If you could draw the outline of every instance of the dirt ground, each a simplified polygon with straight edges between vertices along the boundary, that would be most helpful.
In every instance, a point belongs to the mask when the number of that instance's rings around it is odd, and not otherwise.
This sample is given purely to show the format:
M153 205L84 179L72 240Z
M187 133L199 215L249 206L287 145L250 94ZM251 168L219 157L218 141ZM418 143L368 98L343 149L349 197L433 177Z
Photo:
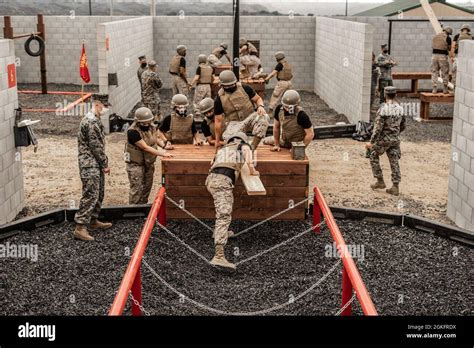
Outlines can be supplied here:
M364 144L350 139L333 139L313 141L307 152L310 159L310 187L318 185L331 205L373 209L394 212L415 214L438 221L452 224L446 215L450 150L451 122L420 123L410 119L402 140L402 156L401 161L402 181L400 185L401 193L399 197L390 196L383 191L372 191L369 186L373 179L369 163L365 156ZM21 216L29 215L59 207L77 207L80 198L81 184L78 172L76 135L80 117L25 113L25 118L43 120L35 129L39 139L39 149L35 154L31 147L23 150L23 159L25 178L26 207ZM128 204L128 181L123 160L124 134L114 133L107 136L107 152L112 169L111 175L106 177L106 195L104 205ZM312 118L314 125L325 125L347 120L345 116L337 113L312 92L302 92L303 106ZM390 171L387 158L383 156L382 165L386 182L390 183ZM170 91L162 91L162 109L169 110ZM154 190L159 186L161 173L157 169ZM26 107L31 101L20 95L20 104ZM53 99L36 101L42 105L50 103ZM432 110L432 114L436 115L438 110ZM37 99L51 96L37 96ZM443 109L443 113L451 111Z

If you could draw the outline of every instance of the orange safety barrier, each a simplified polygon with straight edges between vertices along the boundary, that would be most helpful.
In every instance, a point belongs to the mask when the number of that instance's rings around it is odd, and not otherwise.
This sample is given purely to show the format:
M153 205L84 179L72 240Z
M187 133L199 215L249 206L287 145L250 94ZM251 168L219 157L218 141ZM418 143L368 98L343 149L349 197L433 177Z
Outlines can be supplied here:
M335 242L343 263L342 286L342 308L349 302L352 297L352 291L354 289L364 314L374 316L378 315L377 311L362 279L355 263L348 251L347 246L331 212L319 188L315 186L314 191L313 216L313 221L314 231L318 233L320 232L321 214L323 215L329 230ZM342 313L343 316L351 315L352 311L350 303Z
M142 259L157 218L160 224L165 226L166 222L165 188L161 187L154 201L135 248L113 303L108 315L122 315L125 306L130 293L135 301L132 301L132 315L137 316L142 314L141 308L142 300L141 273L141 265Z

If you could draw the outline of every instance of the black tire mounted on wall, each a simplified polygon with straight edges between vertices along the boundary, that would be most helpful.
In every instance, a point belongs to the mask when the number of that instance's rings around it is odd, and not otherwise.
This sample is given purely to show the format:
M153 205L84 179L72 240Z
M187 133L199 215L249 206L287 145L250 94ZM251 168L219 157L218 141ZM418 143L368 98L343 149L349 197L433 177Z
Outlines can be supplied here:
M43 53L45 48L45 44L44 40L40 37L35 35L31 35L26 41L24 46L26 51L28 55L35 57L39 56ZM30 46L33 41L37 41L39 46L38 50L35 53L31 50Z

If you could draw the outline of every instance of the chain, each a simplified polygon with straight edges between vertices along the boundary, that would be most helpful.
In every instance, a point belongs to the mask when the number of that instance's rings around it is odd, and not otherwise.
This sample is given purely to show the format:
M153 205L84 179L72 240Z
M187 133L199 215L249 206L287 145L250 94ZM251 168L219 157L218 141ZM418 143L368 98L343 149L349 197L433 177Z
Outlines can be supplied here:
M131 291L129 291L129 296L131 300L137 306L138 306L142 313L146 315L146 316L150 316L151 314L146 310L145 309L133 296Z
M335 316L338 316L355 300L356 296L356 292L354 290L354 293L350 300L342 307L336 312Z
M189 211L182 207L175 201L166 194L165 193L165 197L173 204L182 210L189 215L198 222L202 225L207 229L212 232L214 232L214 230L203 222L193 214Z
M342 261L339 258L335 263L319 280L297 296L291 301L286 302L266 309L256 311L248 312L229 312L214 308L202 303L187 297L186 298L188 301L197 307L210 312L221 315L240 316L248 316L263 315L286 307L302 298L324 282L338 267ZM180 297L183 297L182 293L175 288L158 275L154 269L143 259L142 262L155 277L170 290L175 293ZM156 298L153 294L149 294L152 296Z
M236 266L249 261L258 257L264 254L274 250L282 246L287 244L292 241L306 234L311 231L315 228L320 227L323 223L324 225L324 221L318 224L319 225L312 226L306 230L282 242L273 246L272 247L252 256L236 263Z

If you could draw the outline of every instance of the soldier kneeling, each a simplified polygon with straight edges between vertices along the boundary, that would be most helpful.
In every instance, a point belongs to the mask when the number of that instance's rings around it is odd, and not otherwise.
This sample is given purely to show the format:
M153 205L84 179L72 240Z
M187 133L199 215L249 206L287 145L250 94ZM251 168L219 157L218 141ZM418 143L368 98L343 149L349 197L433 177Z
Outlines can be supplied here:
M243 132L238 132L229 137L226 144L218 150L211 166L210 172L206 180L206 187L213 198L216 212L216 218L214 234L215 251L215 255L210 263L216 266L235 270L236 266L225 258L224 248L227 242L229 235L228 229L231 223L234 199L233 194L234 186L242 168L247 163L251 175L260 175L253 165L252 150L250 146L247 142L247 137Z
M373 133L369 143L365 143L367 148L373 175L377 179L376 183L370 185L372 189L384 189L386 186L384 180L379 158L386 151L391 167L392 188L386 190L387 193L394 195L399 195L399 183L401 179L401 175L399 165L399 160L401 156L400 145L400 134L405 128L405 119L403 107L396 100L396 90L394 86L385 87L385 102L380 107L375 118Z
M188 100L186 96L182 94L177 94L173 96L171 103L172 113L164 118L162 123L160 126L160 131L165 135L162 135L162 139L167 142L166 148L171 150L172 146L171 143L184 144L193 144L193 140L196 146L201 145L203 143L198 134L196 128L193 115L191 114L187 115Z

